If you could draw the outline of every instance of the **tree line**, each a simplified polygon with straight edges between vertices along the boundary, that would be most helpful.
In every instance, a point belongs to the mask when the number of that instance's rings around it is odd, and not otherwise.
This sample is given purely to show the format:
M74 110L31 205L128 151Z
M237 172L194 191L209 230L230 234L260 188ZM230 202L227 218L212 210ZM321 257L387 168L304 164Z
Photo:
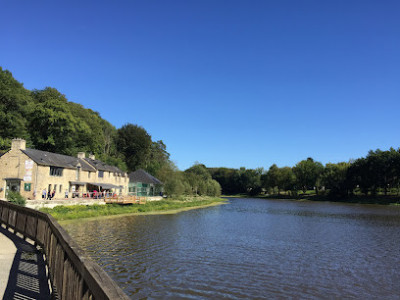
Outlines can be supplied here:
M267 170L260 168L254 169L208 168L201 164L196 164L184 171L179 171L171 160L166 146L162 140L154 141L149 133L141 126L129 123L117 129L97 112L70 101L55 88L47 87L41 90L28 90L12 76L11 72L0 67L0 155L10 148L12 139L17 137L26 139L28 147L51 152L75 156L80 151L95 154L97 158L128 172L142 168L165 183L165 191L170 195L204 195L217 196L221 194L221 189L224 194L245 194L256 195L261 193L271 195L285 193L293 196L313 190L317 194L326 194L332 197L345 197L357 194L370 195L398 195L400 186L400 150L390 149L386 151L371 150L366 157L346 162L322 164L310 158L301 161L292 167L279 167L274 164Z
M69 101L63 94L53 87L47 87L41 90L28 90L18 81L14 78L11 72L0 67L0 155L10 149L12 138L24 138L27 142L27 147L50 152L74 156L81 151L93 154L99 159L109 164L114 165L127 172L143 169L164 182L167 193L177 195L185 194L198 195L220 195L220 186L210 175L206 176L201 168L196 165L184 172L179 171L171 161L165 143L161 140L154 141L149 133L141 126L132 123L128 123L118 129L106 120L102 118L98 112L85 108L80 104Z
M347 162L329 163L325 165L310 158L301 161L292 167L279 167L274 163L266 172L262 168L254 169L209 168L213 178L219 182L224 194L243 194L256 195L261 193L273 195L284 193L293 196L308 193L311 189L315 195L325 195L335 198L352 196L361 194L367 196L387 195L398 196L400 191L400 149L396 150L392 148L386 151L379 150L369 151L368 156Z

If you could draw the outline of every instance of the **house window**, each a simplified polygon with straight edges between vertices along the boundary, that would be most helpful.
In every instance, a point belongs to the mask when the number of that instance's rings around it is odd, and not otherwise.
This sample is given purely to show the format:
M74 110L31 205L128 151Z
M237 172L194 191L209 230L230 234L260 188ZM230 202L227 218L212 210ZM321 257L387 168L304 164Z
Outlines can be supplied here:
M88 178L90 179L91 176L91 172L88 172Z
M50 176L56 176L61 177L63 172L63 168L60 167L56 167L50 166Z
M31 191L31 183L24 183L24 191Z
M98 173L98 177L101 178L105 177L104 176L104 171L99 171Z
M60 193L62 193L62 185L60 185L59 190Z

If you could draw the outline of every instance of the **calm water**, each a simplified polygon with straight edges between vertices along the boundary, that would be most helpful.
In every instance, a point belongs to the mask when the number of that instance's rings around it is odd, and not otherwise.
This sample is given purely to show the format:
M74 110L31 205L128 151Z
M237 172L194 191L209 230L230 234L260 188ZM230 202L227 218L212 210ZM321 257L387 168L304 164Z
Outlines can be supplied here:
M325 203L247 199L231 199L230 204L185 212L174 215L133 216L64 225L78 244L88 252L132 298L196 298L210 299L221 298L315 298L400 299L400 207L368 206Z

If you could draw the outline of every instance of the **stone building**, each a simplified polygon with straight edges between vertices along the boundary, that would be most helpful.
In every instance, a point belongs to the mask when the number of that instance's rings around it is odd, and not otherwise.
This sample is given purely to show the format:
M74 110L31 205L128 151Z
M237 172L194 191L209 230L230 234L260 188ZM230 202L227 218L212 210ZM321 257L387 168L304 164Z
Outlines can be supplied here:
M107 191L123 195L128 194L128 187L129 179L127 174L116 167L108 165L96 159L93 155L85 156L85 153L81 152L75 157L58 154L39 150L26 148L26 141L22 139L13 139L11 149L0 157L0 198L5 198L8 191L19 191L24 198L31 199L41 199L43 190L50 191L55 191L55 198L64 198L67 192L69 197L79 197L88 196L90 192L97 191Z

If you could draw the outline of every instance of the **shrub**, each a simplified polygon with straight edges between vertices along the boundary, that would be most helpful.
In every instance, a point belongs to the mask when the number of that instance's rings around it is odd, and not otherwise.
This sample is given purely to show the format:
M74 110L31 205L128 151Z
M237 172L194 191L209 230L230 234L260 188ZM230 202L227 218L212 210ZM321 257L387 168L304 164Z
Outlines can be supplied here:
M24 197L23 198L19 192L17 192L9 191L7 195L7 200L12 203L22 206L25 206L26 202L26 199Z

